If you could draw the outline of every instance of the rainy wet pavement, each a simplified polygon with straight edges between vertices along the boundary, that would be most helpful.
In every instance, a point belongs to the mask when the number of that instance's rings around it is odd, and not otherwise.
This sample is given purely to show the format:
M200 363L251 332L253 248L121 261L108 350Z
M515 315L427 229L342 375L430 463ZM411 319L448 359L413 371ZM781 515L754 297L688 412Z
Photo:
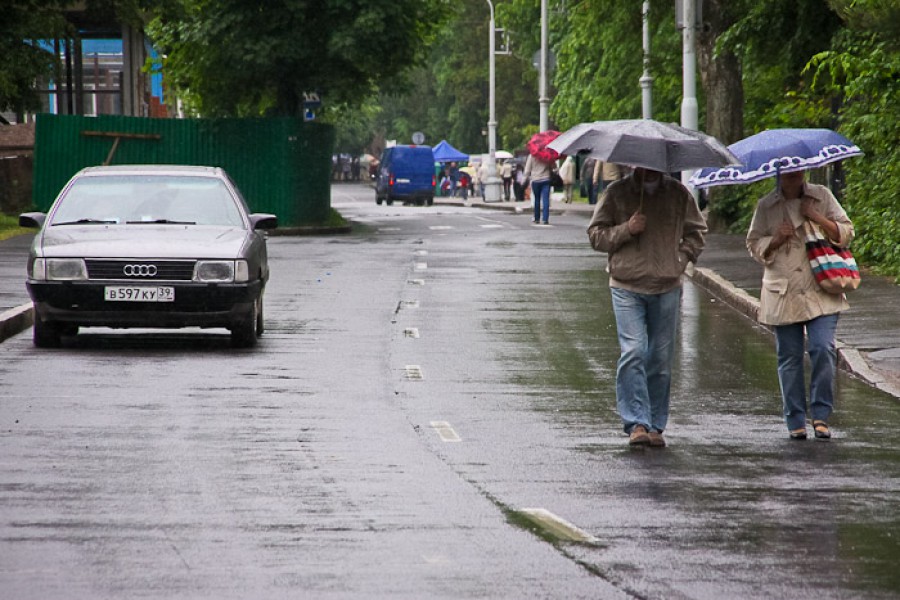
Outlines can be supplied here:
M340 598L894 598L900 582L900 449L891 433L900 413L897 399L843 374L838 377L834 440L789 442L781 422L772 336L698 287L686 283L667 449L629 449L614 407L614 370L618 352L602 256L587 247L584 215L554 215L551 227L531 227L530 216L458 207L376 207L363 187L339 186L333 204L358 224L353 235L270 239L273 278L266 299L267 332L255 351L231 351L225 333L91 333L56 351L35 351L26 332L0 344L4 396L0 406L0 587L15 598L203 598L291 597ZM550 528L534 514L556 520Z

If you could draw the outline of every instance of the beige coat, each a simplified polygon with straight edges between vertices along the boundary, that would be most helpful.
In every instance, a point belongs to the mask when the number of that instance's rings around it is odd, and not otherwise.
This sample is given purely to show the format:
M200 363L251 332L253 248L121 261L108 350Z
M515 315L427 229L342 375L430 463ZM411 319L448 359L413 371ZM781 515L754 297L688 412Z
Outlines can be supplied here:
M634 237L629 231L627 221L641 207L641 187L632 174L609 185L601 197L588 228L589 238L593 249L608 253L608 267L610 275L610 286L645 294L659 294L667 292L681 285L681 276L689 262L695 262L704 247L704 234L708 229L693 197L681 183L671 177L663 176L661 184L654 194L644 195L642 212L647 216L646 230Z
M779 191L773 191L758 202L746 240L746 244L751 256L765 267L760 295L759 322L768 325L783 325L808 321L823 315L837 313L850 307L844 294L831 294L822 290L816 282L807 258L803 234L803 223L805 219L800 212L801 198L785 200ZM837 244L848 247L854 236L853 226L846 213L826 186L804 183L804 195L816 199L816 210L835 222L840 232L840 240L831 240ZM777 229L787 217L795 227L795 238L770 254L768 261L763 255Z

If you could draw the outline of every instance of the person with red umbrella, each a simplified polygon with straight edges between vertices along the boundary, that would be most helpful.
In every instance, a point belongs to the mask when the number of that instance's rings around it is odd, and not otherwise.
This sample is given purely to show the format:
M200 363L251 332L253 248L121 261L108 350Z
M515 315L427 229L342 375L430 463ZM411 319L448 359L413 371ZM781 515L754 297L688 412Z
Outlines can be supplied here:
M529 152L525 167L525 176L526 182L531 182L534 207L534 215L533 224L549 225L549 215L551 178L556 160L560 157L557 152L546 146L558 137L561 133L552 129L534 134L526 146Z

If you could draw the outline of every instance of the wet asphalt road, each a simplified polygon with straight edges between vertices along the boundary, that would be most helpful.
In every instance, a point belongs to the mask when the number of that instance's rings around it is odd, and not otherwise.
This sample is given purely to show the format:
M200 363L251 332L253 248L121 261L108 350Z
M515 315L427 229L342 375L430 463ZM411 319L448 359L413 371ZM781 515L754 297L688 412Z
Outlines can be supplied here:
M587 246L584 215L553 216L550 227L531 227L529 215L453 207L376 207L370 189L349 185L335 187L333 205L357 224L351 236L270 238L272 278L266 297L266 333L256 350L232 351L225 332L89 332L52 351L32 349L29 331L0 344L0 597L21 598L896 598L900 581L900 449L893 434L900 410L894 398L840 375L833 441L789 442L782 424L771 336L688 282L686 286L667 449L629 449L614 408L614 370L618 351L602 257Z

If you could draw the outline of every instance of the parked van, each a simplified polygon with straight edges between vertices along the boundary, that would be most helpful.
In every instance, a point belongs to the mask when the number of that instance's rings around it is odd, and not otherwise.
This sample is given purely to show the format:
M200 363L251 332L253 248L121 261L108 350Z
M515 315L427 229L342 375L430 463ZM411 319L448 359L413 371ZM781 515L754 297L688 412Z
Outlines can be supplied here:
M431 146L405 146L399 145L384 149L381 158L376 183L376 204L381 205L383 200L389 206L396 200L431 205L433 204L435 186L435 163Z

